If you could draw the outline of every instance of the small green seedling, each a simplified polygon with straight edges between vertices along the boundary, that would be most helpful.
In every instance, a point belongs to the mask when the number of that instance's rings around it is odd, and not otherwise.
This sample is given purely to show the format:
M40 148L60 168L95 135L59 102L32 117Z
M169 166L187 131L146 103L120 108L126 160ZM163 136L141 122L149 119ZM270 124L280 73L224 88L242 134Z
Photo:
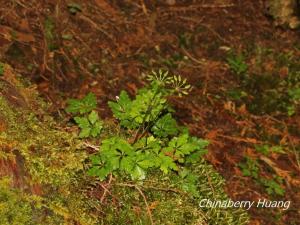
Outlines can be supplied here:
M74 116L74 120L81 130L79 134L79 138L97 137L100 134L103 127L103 123L100 119L98 113L93 109L95 109L97 105L97 101L96 96L92 93L88 93L84 98L80 99L69 99L68 102L68 106L65 110L69 113L71 113L74 115L81 115L79 116Z
M277 195L284 196L285 192L285 191L282 187L283 180L282 178L278 176L274 176L274 178L272 179L267 179L261 178L260 180L261 184L265 186L266 190L269 195Z
M96 111L92 111L88 116L78 117L74 117L74 119L77 124L81 129L80 134L79 132L79 137L82 138L92 137L96 137L100 134L103 127L103 123L99 118L98 114Z
M243 54L237 55L232 54L227 57L227 62L230 67L230 69L238 75L241 75L247 72L248 68L248 66L245 61Z
M240 163L239 166L241 169L244 176L248 176L254 178L255 181L259 184L265 187L266 190L269 195L278 195L282 196L285 194L285 190L282 187L283 180L282 178L278 176L274 176L274 178L270 179L265 178L260 176L260 170L258 161L254 159L248 158L250 157L244 157L246 158L246 162L244 163ZM267 147L261 147L261 150L263 154L268 154L270 149L267 145Z
M250 157L244 157L246 158L246 162L244 163L240 163L239 166L242 170L243 175L245 176L249 176L254 178L257 179L259 175L259 162L258 164L257 160L249 158Z
M256 151L263 154L267 156L268 155L271 153L284 153L284 152L281 146L274 146L270 147L270 146L266 144L264 145L256 145L255 148Z

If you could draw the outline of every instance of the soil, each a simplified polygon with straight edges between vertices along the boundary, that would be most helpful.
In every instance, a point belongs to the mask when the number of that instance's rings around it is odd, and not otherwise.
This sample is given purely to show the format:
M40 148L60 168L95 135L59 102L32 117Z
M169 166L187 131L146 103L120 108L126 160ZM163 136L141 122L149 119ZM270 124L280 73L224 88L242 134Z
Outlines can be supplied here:
M187 125L193 134L211 140L207 158L226 179L228 195L235 200L256 200L269 197L265 190L250 178L243 176L238 165L246 155L259 157L254 150L254 145L264 142L263 133L276 134L282 143L287 142L297 146L300 142L300 137L281 127L299 126L299 114L289 117L274 117L268 114L252 115L243 104L238 106L224 97L224 93L238 82L225 60L229 51L249 53L249 64L253 63L255 50L260 46L282 54L292 51L294 55L299 56L299 31L294 31L273 25L273 20L266 15L264 0L172 0L165 1L143 0L139 1L129 0L106 0L76 1L79 7L75 7L72 1L60 0L48 0L8 1L0 0L0 60L11 65L24 77L29 78L37 87L42 96L52 103L52 113L57 116L63 112L66 100L71 97L81 97L91 91L96 94L99 100L99 111L103 119L112 117L106 101L114 99L122 89L126 89L132 95L146 83L142 74L158 68L168 69L171 73L180 74L193 85L193 92L188 97L170 99L177 111L176 118L183 124ZM291 200L291 207L287 211L253 208L249 210L252 224L300 224L300 192L299 188L300 176L300 168L295 155L291 152L282 156L272 155L271 159L278 171L287 171L284 175L286 194L277 200ZM266 61L265 69L273 70L272 61Z

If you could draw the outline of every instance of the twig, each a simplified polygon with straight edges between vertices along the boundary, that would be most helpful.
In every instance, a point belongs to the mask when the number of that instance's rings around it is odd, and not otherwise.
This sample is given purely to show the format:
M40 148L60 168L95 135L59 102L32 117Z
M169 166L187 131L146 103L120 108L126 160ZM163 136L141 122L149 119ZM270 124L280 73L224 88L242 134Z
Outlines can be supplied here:
M201 26L205 27L207 29L217 36L219 39L225 43L230 45L231 43L225 39L218 33L213 29L207 25L206 25L202 23L201 22Z
M147 15L148 15L147 8L144 2L144 0L141 0L142 9L144 14Z
M252 138L247 138L233 137L225 135L219 134L216 135L220 137L221 137L237 142L242 142L256 144L261 144L262 142Z
M84 144L84 146L91 148L97 151L99 151L100 146L96 146L91 144L87 142L82 143Z
M87 22L88 22L96 29L101 32L106 36L113 41L114 41L113 37L102 28L98 26L98 24L88 17L84 15L80 15L79 18L81 18L81 19L86 21Z
M123 186L132 187L136 189L138 189L136 190L140 193L144 200L147 210L148 215L151 223L151 225L155 225L154 224L150 208L147 201L146 197L142 191L138 186L134 184L118 183L115 185Z
M209 4L205 4L197 5L193 4L189 6L169 6L166 10L165 8L162 10L160 11L180 11L195 10L199 8L205 8L203 9L214 8L230 8L235 6L235 4L221 4L217 5Z
M47 65L49 51L48 50L48 43L46 39L45 31L45 27L43 25L41 21L43 20L41 19L43 18L39 17L39 25L42 31L43 35L44 48L43 49L43 58L42 69L42 73L40 74L44 74L45 70L47 70L53 74L54 74L54 71L53 70L49 68L48 63ZM40 76L43 78L47 81L49 81L50 80L46 77L44 76Z
M299 156L296 150L295 145L288 132L287 133L286 137L287 135L288 140L290 143L293 150L293 154L295 155L296 162L298 164L294 166L299 170L300 170L300 161ZM283 125L286 131L288 131L288 127L286 123L279 120L271 116L268 116L266 117L274 121ZM293 160L289 160L293 163L294 164Z
M149 207L146 197L139 187L137 186L135 186L135 187L142 196L146 205L147 209L147 210L151 224L151 225L155 225L154 224L150 208Z
M168 192L172 192L184 195L186 195L188 194L177 189L161 188L162 187L147 186L143 185L143 188L147 189L151 189L161 191Z
M202 23L203 19L204 21L205 16L204 16L200 19L196 19L189 17L182 16L178 16L178 18L192 22L196 23L197 26L198 24Z
M185 48L181 48L185 55L189 58L196 63L201 65L205 65L205 62L199 60L193 57Z
M207 170L205 170L206 175L208 179L209 186L210 186L213 193L214 198L216 195L215 190L211 182L211 179L207 172Z
M139 134L144 125L146 121L147 116L150 115L151 115L152 106L155 104L155 99L157 95L160 92L156 91L151 100L150 104L149 104L145 114L143 118L143 120L141 124L136 132L135 137L134 135L133 145L138 140L139 136ZM145 132L145 129L142 133L143 136ZM146 130L147 132L147 129Z
M14 2L15 2L19 5L28 10L30 9L30 8L26 6L23 2L15 0Z
M258 158L261 160L266 163L266 164L274 170L279 177L283 177L285 178L284 180L288 187L290 188L291 186L290 187L290 182L291 178L288 171L283 170L276 165L272 160L262 155Z
M88 44L80 38L80 36L76 34L73 30L69 31L72 33L73 37L81 42L88 50L92 51L92 50Z
M101 197L100 202L102 203L107 193L110 193L108 194L112 195L110 191L105 187L108 186L111 184L112 178L112 174L110 174L109 180L106 186L105 186L100 183L100 185L104 190L104 192L102 196Z

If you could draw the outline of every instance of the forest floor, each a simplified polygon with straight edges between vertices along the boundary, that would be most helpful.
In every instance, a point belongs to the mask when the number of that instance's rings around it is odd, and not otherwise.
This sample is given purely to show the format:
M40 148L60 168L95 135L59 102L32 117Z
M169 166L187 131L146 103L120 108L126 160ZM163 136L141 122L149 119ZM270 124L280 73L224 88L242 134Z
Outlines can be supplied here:
M102 118L112 117L106 102L113 99L124 89L133 95L145 82L142 73L162 68L187 78L193 86L193 92L187 97L170 99L177 111L176 117L181 123L188 126L192 134L209 139L211 143L206 158L226 180L227 192L233 200L256 200L265 198L275 200L290 200L291 204L289 210L252 208L249 211L251 218L251 224L299 224L300 218L300 130L299 105L290 99L292 90L299 87L300 52L299 31L294 31L274 26L272 19L266 16L264 1L242 0L190 0L170 1L99 0L85 1L51 0L9 1L0 0L0 60L11 65L21 74L36 84L38 90L47 101L53 103L51 112L56 118L60 118L68 98L81 97L90 92L95 93L99 100L99 111ZM259 170L257 177L254 166Z

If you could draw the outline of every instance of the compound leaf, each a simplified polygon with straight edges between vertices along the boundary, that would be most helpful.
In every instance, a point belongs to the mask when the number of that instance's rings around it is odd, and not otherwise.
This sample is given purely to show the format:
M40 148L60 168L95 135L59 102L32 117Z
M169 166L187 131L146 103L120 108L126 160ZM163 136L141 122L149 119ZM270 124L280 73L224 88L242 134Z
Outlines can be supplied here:
M177 171L178 169L177 165L176 164L172 158L163 154L164 153L160 153L159 156L160 171L161 169L166 175L169 171L173 170Z
M99 116L97 112L93 110L94 111L90 111L92 112L88 115L88 118L91 124L95 124L97 120L98 121L99 120Z
M89 93L82 99L69 99L67 103L68 103L68 107L66 108L66 112L75 114L78 113L82 114L87 113L91 111L96 108L97 104L97 100L95 95L93 93Z
M171 114L169 113L168 113L158 120L156 122L152 128L151 129L151 130L156 136L161 137L166 137L170 135L175 135L178 133L178 129L177 124L175 119L173 119Z

